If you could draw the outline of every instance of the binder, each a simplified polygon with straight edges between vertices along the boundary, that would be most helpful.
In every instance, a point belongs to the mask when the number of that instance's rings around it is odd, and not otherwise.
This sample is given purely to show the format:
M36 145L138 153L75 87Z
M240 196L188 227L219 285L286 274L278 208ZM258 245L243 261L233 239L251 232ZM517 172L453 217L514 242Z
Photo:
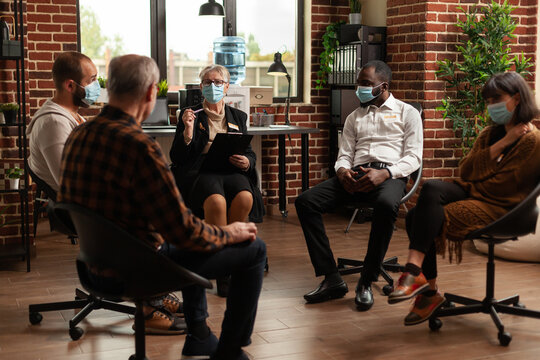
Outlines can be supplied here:
M251 142L253 135L238 133L217 133L209 150L201 166L201 171L210 172L215 172L232 171L238 169L229 162L229 157L233 155L244 155Z

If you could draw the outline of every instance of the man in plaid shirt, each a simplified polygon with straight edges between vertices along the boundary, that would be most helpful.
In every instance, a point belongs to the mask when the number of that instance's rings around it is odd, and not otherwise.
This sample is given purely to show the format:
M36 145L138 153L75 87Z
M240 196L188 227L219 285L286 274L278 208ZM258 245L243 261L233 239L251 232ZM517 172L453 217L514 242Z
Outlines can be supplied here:
M131 233L154 244L159 251L165 254L181 265L207 278L231 275L230 291L219 341L206 325L207 307L204 288L193 286L183 289L184 311L188 332L182 353L186 357L225 359L248 359L241 347L249 344L256 313L258 298L260 293L266 256L265 244L256 236L256 224L238 222L222 227L207 224L192 214L183 201L159 145L141 129L141 123L152 111L156 101L159 72L154 60L144 56L126 55L112 60L109 66L108 83L109 103L95 119L76 128L67 140L62 159L62 174L59 201L77 203L98 212L117 223Z

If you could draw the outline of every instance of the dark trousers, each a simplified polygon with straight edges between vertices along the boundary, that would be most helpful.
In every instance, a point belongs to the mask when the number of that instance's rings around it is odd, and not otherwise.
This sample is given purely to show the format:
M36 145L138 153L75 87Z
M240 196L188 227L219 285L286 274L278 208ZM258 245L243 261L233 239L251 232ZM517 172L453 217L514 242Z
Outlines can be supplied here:
M223 319L220 340L221 345L231 348L238 348L249 345L257 310L258 299L262 286L264 268L266 261L266 244L258 237L254 242L232 245L214 253L206 253L192 252L178 249L166 243L162 247L160 251L174 261L188 269L206 278L213 279L220 277L231 276L225 314ZM185 320L189 330L194 323L202 321L208 317L206 295L205 289L199 286L190 286L182 290Z
M467 198L467 193L462 187L456 184L437 180L431 180L424 183L415 207L408 212L406 219L406 228L410 242L409 249L417 250L425 254L422 269L424 276L429 280L437 278L437 269L435 239L440 233L445 220L444 207L446 204Z
M370 283L378 278L380 265L386 253L393 231L395 221L397 217L400 201L405 192L406 179L389 179L382 183L374 190L368 193L356 193L352 195L345 190L336 176L321 183L301 194L295 202L297 213L301 224L312 263L314 267L316 276L326 275L337 272L336 264L323 223L322 214L326 213L344 205L351 200L369 202L373 207L373 217L367 252L364 259L364 266L361 279L364 283Z

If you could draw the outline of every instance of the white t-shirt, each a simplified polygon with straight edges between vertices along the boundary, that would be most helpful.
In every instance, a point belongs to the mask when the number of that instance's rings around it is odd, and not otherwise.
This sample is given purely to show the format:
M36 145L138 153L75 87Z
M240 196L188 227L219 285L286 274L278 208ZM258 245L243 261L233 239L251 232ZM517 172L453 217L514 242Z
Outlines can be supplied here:
M62 154L65 143L72 130L79 124L70 111L48 99L36 113L27 128L27 134L29 141L29 149L30 153L28 161L28 165L35 174L57 192L59 192L61 159ZM79 121L85 121L79 115Z

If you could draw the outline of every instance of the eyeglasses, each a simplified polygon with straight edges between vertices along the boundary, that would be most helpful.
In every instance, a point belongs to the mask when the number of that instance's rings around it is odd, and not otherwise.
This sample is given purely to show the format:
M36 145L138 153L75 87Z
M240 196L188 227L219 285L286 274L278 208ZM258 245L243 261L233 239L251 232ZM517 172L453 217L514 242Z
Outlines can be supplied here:
M203 86L208 86L212 84L212 83L218 87L220 87L227 83L229 83L223 80L214 80L206 79L201 81Z

